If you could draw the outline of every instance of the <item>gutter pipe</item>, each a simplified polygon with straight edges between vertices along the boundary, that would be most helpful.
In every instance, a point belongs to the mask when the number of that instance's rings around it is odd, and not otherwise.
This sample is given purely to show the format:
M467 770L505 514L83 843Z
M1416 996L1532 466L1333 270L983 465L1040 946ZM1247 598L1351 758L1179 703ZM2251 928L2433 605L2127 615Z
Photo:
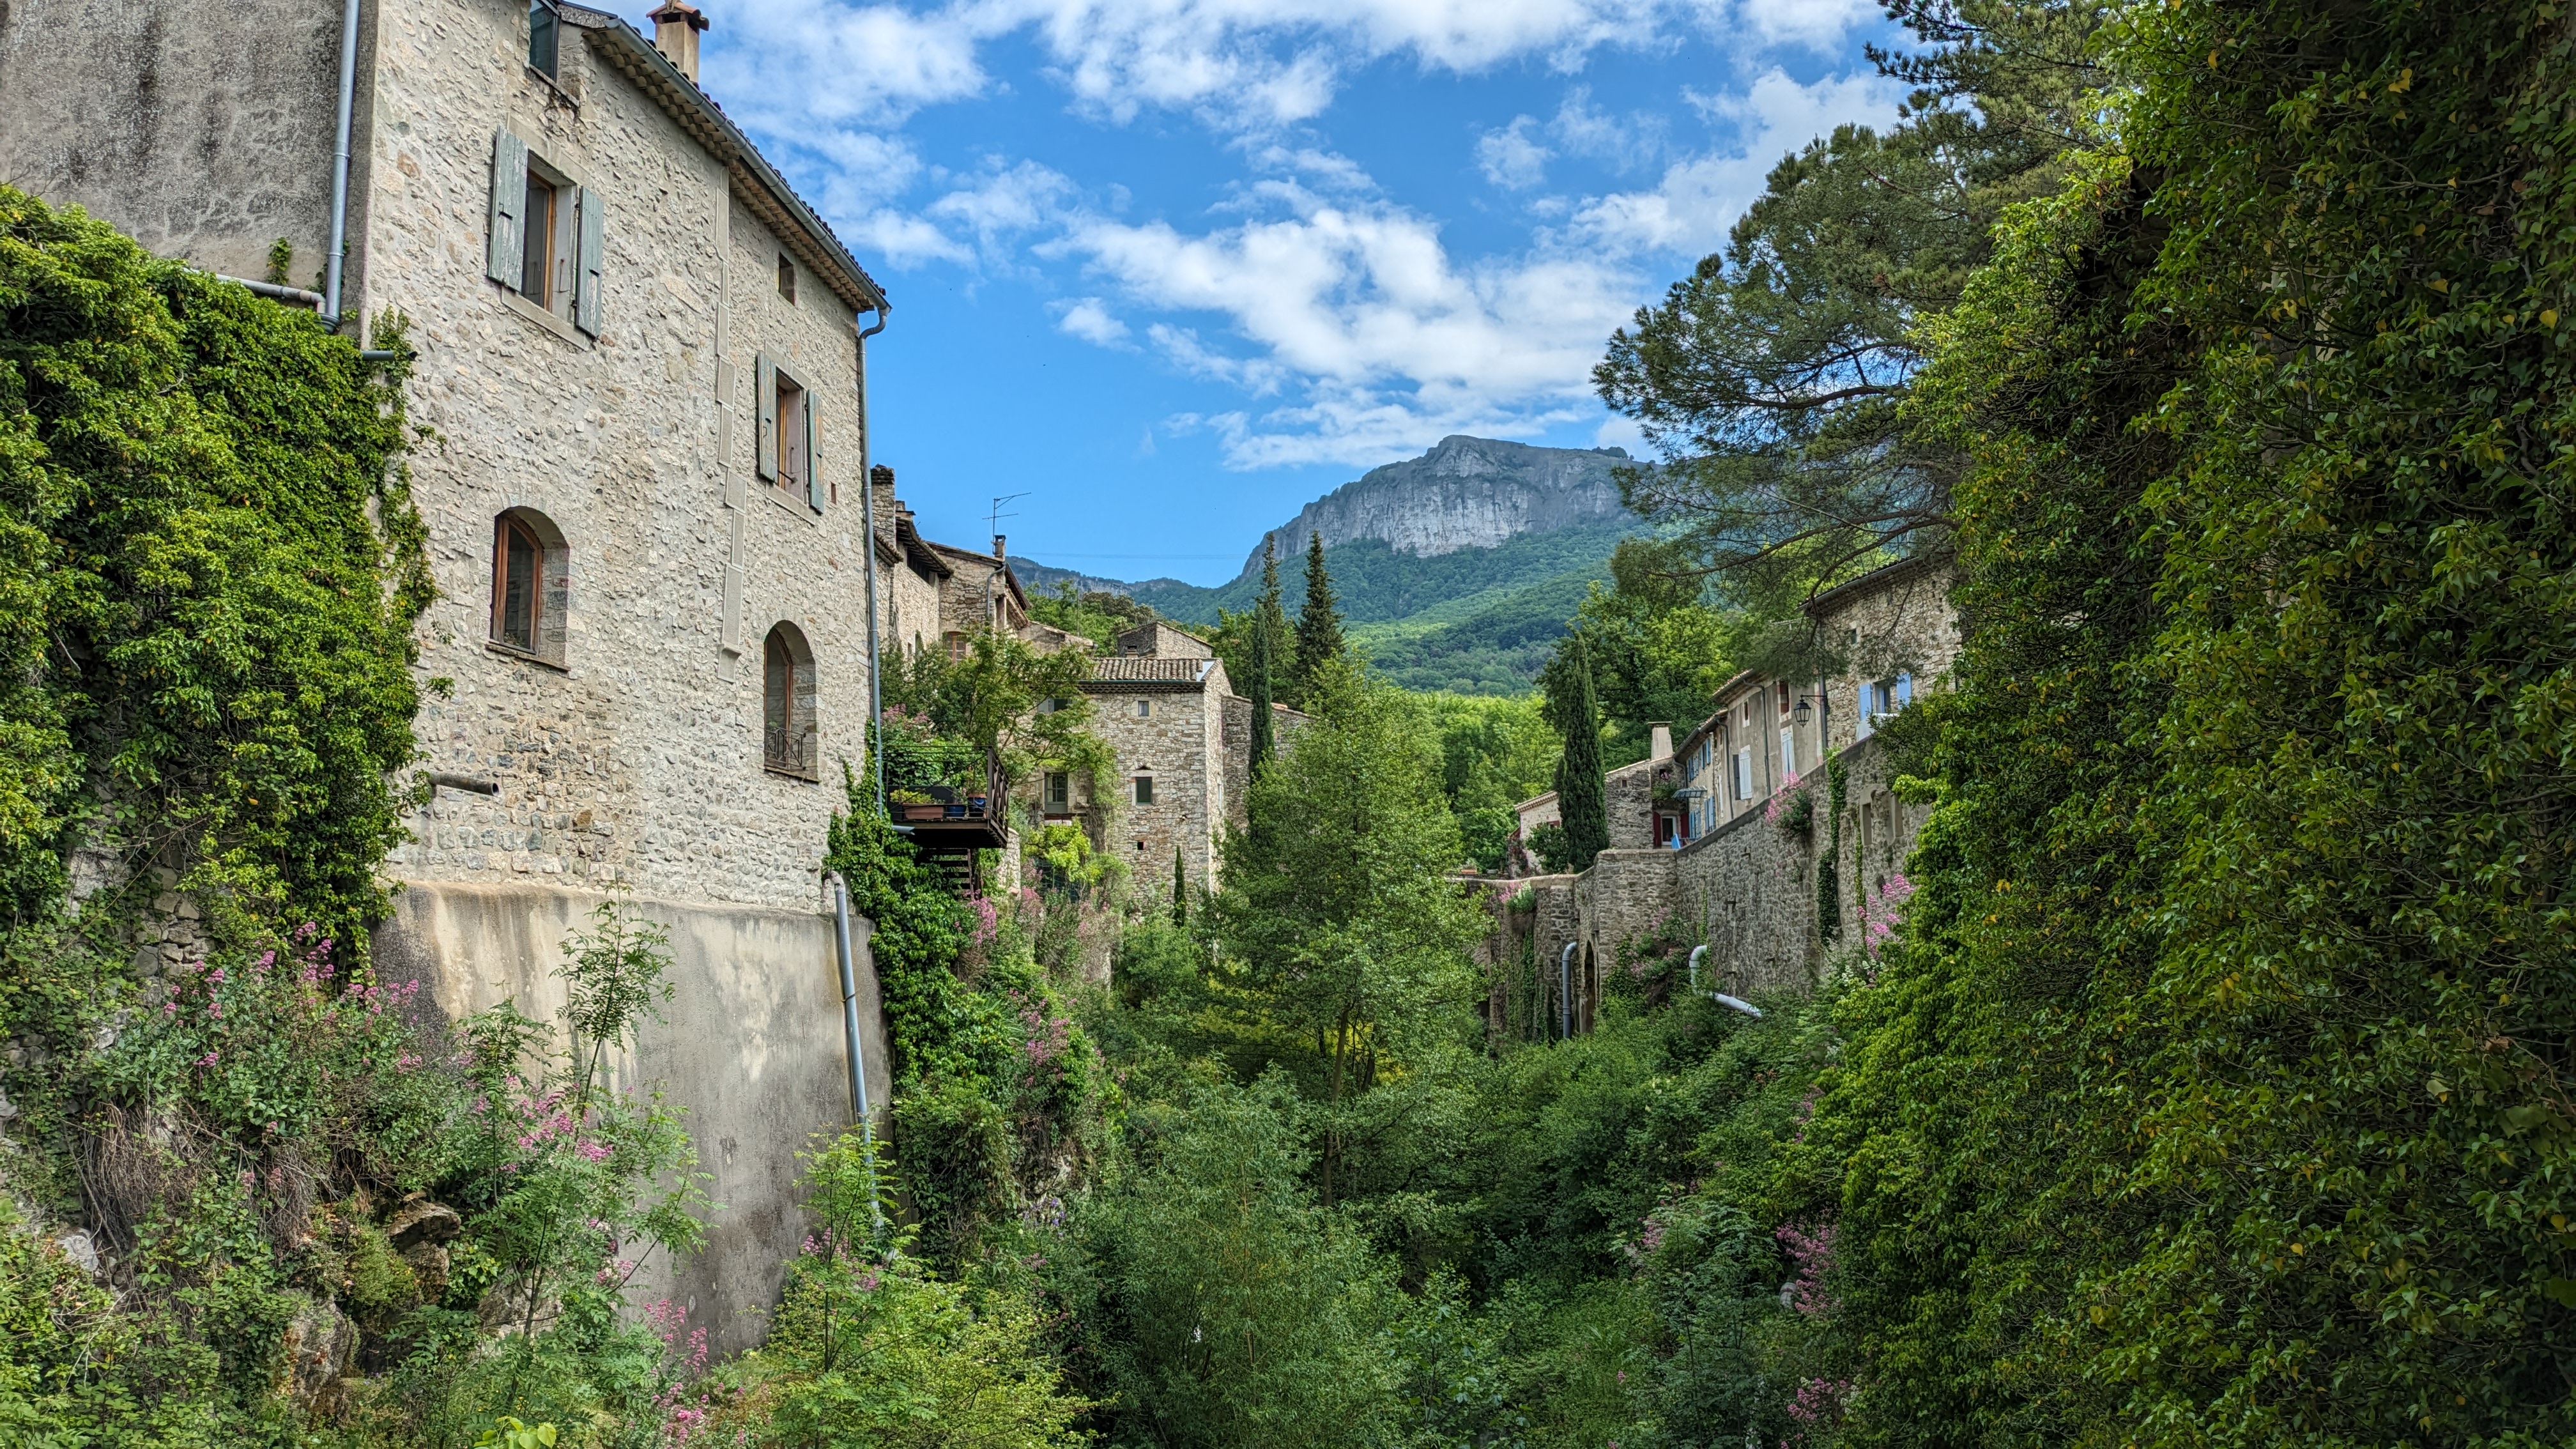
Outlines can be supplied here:
M885 801L884 766L881 732L882 721L879 610L876 565L876 539L873 510L872 435L865 349L867 339L884 331L890 319L890 304L880 297L876 310L877 322L857 333L856 360L861 432L860 478L862 491L863 528L867 536L864 547L864 580L867 593L867 626L870 691L867 729L877 806L882 809Z
M836 872L833 878L837 960L844 1012L845 1042L852 1106L864 1135L873 1140L873 1120L866 1084L850 929L849 895L845 877Z
M325 292L321 304L326 324L335 333L341 324L344 261L353 120L355 67L361 0L343 0L343 13L330 236L327 254Z
M1570 964L1572 956L1576 949L1576 943L1568 942L1560 954L1559 1026L1560 1030L1559 1040L1569 1040L1571 1035L1570 986Z
M1759 1008L1739 998L1722 993L1710 992L1710 998L1719 1004L1759 1019L1764 1015ZM1698 990L1698 974L1700 963L1710 949L1707 945L1703 944L1694 948L1689 958L1689 988L1696 994Z

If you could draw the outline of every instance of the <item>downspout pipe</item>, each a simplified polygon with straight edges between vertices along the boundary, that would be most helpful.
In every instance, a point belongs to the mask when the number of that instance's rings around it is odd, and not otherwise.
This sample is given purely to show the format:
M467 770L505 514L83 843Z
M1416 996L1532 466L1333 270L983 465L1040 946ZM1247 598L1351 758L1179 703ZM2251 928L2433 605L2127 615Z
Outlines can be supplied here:
M1567 942L1560 955L1559 1023L1560 1029L1559 1040L1571 1039L1570 989L1571 985L1570 963L1577 946L1575 942Z
M329 329L336 332L341 325L344 261L353 123L355 70L361 0L343 0L343 11L331 214L322 317Z
M864 1135L873 1139L873 1120L866 1082L850 924L849 893L845 877L836 871L833 878L837 959L844 1014L846 1057L853 1110Z
M880 636L872 466L872 434L866 360L866 340L884 331L890 319L891 304L878 298L875 323L857 333L856 361L861 433L860 464L863 523L866 538L863 551L867 610L868 663L870 686L867 731L876 802L881 809L885 800L883 749L881 745L882 706L881 701Z

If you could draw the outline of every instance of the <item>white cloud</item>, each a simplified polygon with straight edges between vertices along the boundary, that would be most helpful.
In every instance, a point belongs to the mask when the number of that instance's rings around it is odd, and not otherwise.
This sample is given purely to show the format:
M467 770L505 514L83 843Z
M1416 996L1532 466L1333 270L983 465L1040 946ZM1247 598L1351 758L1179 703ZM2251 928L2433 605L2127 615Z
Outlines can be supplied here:
M971 184L948 192L925 210L930 219L973 233L979 253L990 259L1006 258L1011 241L1024 234L1052 225L1075 190L1069 178L1037 162L1023 161L1005 168L995 161Z
M1768 174L1782 156L1846 122L1881 124L1892 120L1902 91L1894 82L1874 75L1834 77L1803 86L1775 68L1760 76L1742 97L1691 97L1708 115L1735 123L1738 135L1732 147L1671 164L1655 189L1596 197L1577 209L1572 229L1593 243L1622 251L1657 251L1703 254L1722 245L1729 225L1760 194Z
M1479 166L1488 182L1508 190L1527 190L1544 181L1545 164L1554 154L1530 135L1536 123L1532 116L1519 115L1505 128L1484 133L1477 142L1476 153Z
M1068 334L1103 347L1124 348L1130 335L1129 328L1109 312L1104 302L1098 297L1084 297L1053 305L1059 312L1058 327Z
M1598 448L1615 446L1623 448L1633 457L1653 457L1653 451L1645 436L1642 426L1634 419L1622 414L1613 414L1603 420L1596 430L1592 446Z
M1734 14L1767 44L1797 44L1820 52L1833 46L1850 30L1876 18L1879 7L1875 0L1738 0Z
M1270 412L1190 420L1221 435L1228 464L1244 468L1320 461L1365 462L1460 431L1529 433L1580 414L1600 339L1627 314L1636 279L1591 259L1539 255L1459 265L1448 255L1432 222L1396 207L1310 204L1295 213L1193 236L1159 222L1135 227L1095 217L1080 220L1059 245L1142 307L1220 318L1230 339L1212 343L1195 328L1157 322L1146 334L1176 367L1284 401Z

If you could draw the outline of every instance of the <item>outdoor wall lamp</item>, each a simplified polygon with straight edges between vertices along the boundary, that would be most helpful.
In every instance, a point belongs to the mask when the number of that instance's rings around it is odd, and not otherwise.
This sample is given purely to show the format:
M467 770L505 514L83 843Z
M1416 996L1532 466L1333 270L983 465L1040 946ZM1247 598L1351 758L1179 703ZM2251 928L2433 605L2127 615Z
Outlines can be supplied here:
M1811 701L1812 697L1802 695L1797 698L1792 712L1795 723L1800 726L1805 726L1809 721L1813 708Z

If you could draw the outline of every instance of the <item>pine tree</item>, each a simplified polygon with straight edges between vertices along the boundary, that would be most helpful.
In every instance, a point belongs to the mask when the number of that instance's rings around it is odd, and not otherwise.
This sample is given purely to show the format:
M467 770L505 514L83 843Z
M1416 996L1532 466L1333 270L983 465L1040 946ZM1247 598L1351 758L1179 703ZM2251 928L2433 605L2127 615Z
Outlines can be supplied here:
M1568 634L1540 676L1547 716L1564 741L1555 783L1573 871L1587 870L1596 855L1607 847L1606 801L1600 749L1597 702L1585 638L1580 632Z
M1319 532L1311 532L1305 567L1305 599L1295 627L1294 690L1301 699L1311 694L1317 673L1327 661L1340 657L1346 645Z

